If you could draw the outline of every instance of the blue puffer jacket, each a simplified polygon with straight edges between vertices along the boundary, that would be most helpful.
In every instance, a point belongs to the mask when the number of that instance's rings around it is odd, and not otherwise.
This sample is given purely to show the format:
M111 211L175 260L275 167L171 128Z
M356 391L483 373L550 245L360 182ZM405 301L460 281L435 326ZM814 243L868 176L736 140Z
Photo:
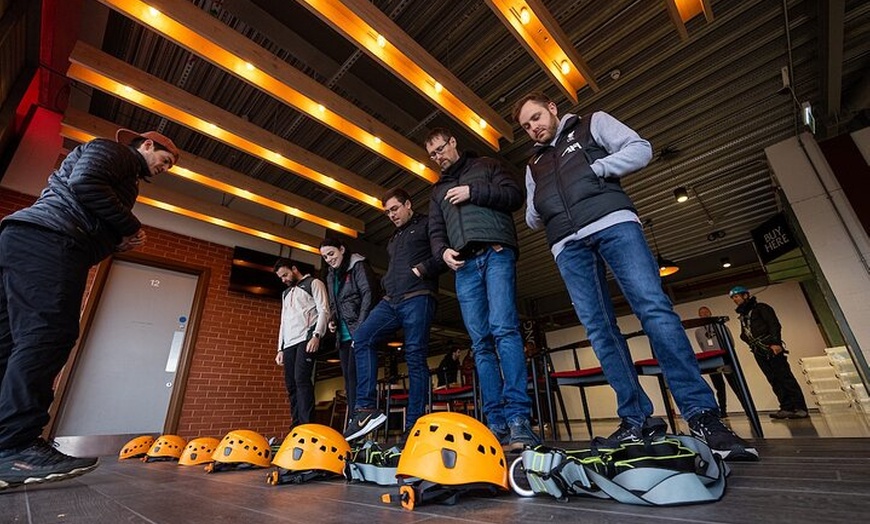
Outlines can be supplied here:
M142 226L131 211L138 195L138 179L150 175L145 158L135 149L107 139L97 139L77 147L69 153L59 168L49 177L47 186L33 205L7 216L1 224L13 222L33 224L48 229L66 234L78 240L93 253L93 263L98 262L113 252L123 237L135 234Z

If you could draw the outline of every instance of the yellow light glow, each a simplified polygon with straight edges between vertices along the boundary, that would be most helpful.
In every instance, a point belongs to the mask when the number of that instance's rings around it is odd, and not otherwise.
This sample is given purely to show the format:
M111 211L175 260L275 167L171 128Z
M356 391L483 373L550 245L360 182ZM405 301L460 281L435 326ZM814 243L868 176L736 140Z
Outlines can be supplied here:
M527 7L522 7L520 10L520 20L523 25L527 25L530 21L531 20L531 16L529 11Z
M479 125L481 129L485 129L487 127L487 123L484 119L480 119L479 121Z
M149 7L149 14L153 17L157 17L161 14L160 11L153 7Z
M320 114L310 99L289 85L264 72L268 67L259 68L211 40L204 33L195 31L172 19L171 15L158 17L149 16L152 8L140 0L99 0L104 4L146 25L164 36L231 73L255 87L274 96L280 100L314 118L383 158L432 183L439 179L438 173L428 167L421 171L415 169L419 158L423 158L425 153L419 146L408 141L401 143L402 136L386 140L382 146L374 148L364 127L368 127L368 122L359 117L352 121L336 113Z
M578 102L577 92L588 83L582 72L585 65L567 38L540 1L536 0L486 0L489 5L553 80L574 102ZM597 85L592 81L590 86L597 91ZM536 12L537 8L544 12Z
M443 90L443 85L439 82L435 82L434 86L435 92L440 94Z
M367 194L360 190L338 181L305 165L287 158L277 152L269 150L258 144L229 131L217 132L209 127L205 121L158 99L140 93L136 96L130 96L118 82L89 69L79 63L72 63L67 73L69 77L118 96L144 108L177 122L272 163L315 182L340 192L382 211L382 205L378 196Z
M381 139L379 137L375 136L373 140L374 140L375 144L381 144Z
M317 108L320 113L324 113L326 109L322 104L318 104Z
M139 195L137 202L170 212L243 233L279 243L319 255L319 248L285 238L253 228L238 224L202 213L184 208L165 202Z
M425 96L477 136L484 140L495 150L499 149L499 137L504 136L512 141L512 136L509 124L501 122L501 117L496 113L488 116L492 124L482 129L478 124L479 118L466 102L448 89L441 91L431 89L434 74L427 71L393 42L387 45L387 39L377 31L359 14L340 1L301 0L307 5L361 48L368 51L373 57ZM436 173L433 183L439 178ZM384 46L380 46L382 37Z
M354 238L358 237L358 231L352 228L307 212L246 190L214 179L181 166L174 165L168 172L176 176L210 187L219 191L234 195L267 207L272 208L287 214L327 228ZM97 136L63 123L61 129L61 135L73 140L83 143L94 140Z

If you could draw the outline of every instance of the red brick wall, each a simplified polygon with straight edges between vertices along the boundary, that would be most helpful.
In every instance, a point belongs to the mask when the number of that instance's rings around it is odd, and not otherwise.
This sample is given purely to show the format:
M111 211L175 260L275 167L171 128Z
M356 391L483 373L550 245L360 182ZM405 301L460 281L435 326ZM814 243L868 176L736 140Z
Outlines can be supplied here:
M232 248L146 226L148 240L141 252L210 269L210 279L193 355L177 433L186 438L209 436L220 438L232 429L250 429L267 436L284 437L289 427L289 406L283 382L282 369L274 363L281 303L274 299L263 299L227 290L232 252ZM0 187L0 217L33 203L34 198Z

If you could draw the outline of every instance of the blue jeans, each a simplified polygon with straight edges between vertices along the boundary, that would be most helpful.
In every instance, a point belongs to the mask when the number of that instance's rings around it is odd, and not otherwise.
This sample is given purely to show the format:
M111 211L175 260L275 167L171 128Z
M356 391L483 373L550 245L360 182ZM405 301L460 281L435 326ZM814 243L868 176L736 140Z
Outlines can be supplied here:
M505 430L508 423L518 419L528 420L531 408L531 401L527 393L527 374L516 304L516 253L511 249L505 248L498 252L489 248L482 254L468 260L455 274L455 287L464 322L472 341L472 348L488 427Z
M383 299L377 304L353 335L357 385L355 409L376 407L378 362L377 347L400 328L404 329L403 353L408 367L409 385L409 394L405 429L411 428L419 417L424 413L428 398L430 375L427 361L430 326L435 314L436 302L435 297L428 295L420 295L394 304Z
M653 411L652 403L641 387L628 346L618 328L606 279L605 262L609 267L649 340L655 357L659 361L668 385L685 420L707 410L718 410L712 391L702 377L690 343L669 299L662 290L657 264L646 242L640 225L634 221L617 224L577 241L569 242L556 260L579 319L586 329L586 333L608 381L616 392L619 417L635 424L641 424Z

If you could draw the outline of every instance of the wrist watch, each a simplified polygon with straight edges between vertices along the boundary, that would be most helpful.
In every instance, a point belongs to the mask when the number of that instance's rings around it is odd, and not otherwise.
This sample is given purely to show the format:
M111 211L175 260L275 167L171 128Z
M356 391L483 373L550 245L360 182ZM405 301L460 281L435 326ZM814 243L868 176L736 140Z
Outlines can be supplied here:
M320 339L321 337L321 335L319 333L315 332L314 334L313 332L313 337Z

